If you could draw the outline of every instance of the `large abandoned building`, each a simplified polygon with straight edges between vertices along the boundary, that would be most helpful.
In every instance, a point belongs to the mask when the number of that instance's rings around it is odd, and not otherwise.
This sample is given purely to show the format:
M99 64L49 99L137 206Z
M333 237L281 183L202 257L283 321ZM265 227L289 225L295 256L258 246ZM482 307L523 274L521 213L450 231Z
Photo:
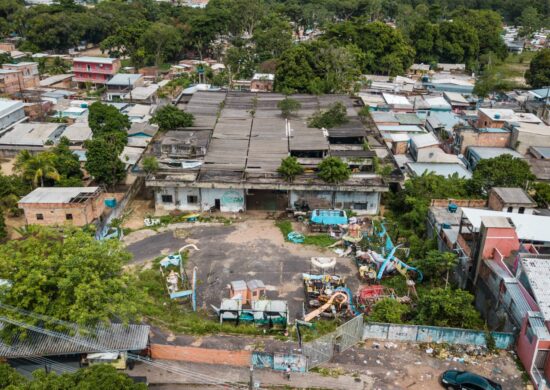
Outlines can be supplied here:
M358 114L361 104L346 96L331 95L327 96L295 95L291 97L300 102L301 107L288 121L283 118L277 103L286 97L279 94L220 92L196 92L182 108L196 116L194 126L169 132L153 144L151 150L159 162L159 170L146 178L146 186L154 190L156 210L205 211L215 209L225 212L240 212L248 210L283 210L296 204L307 205L311 208L343 208L353 210L359 214L378 214L381 194L389 189L387 183L375 172L379 157L387 155L386 147L376 141L360 120ZM342 126L326 130L307 127L307 119L320 110L325 110L338 100L347 107L348 122ZM347 181L335 185L321 181L316 172L318 164L327 156L337 156L349 165L353 173ZM305 171L290 183L284 180L276 171L286 156L295 156Z

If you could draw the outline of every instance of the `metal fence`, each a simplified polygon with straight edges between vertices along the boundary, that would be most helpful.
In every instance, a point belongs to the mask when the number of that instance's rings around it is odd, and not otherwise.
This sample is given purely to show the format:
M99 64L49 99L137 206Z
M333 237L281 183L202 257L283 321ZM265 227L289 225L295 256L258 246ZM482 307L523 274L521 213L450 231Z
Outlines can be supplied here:
M364 326L364 340L369 338L396 341L421 342L428 342L467 345L486 346L486 333L482 331L471 330L430 326L406 325L383 323L369 323ZM503 349L508 349L513 346L515 339L513 333L499 332L491 332L496 344L496 348Z
M303 344L302 353L307 358L307 368L310 369L331 360L335 353L341 353L355 345L363 339L364 327L363 316L359 315L346 323L337 328L334 332L323 336L310 342Z

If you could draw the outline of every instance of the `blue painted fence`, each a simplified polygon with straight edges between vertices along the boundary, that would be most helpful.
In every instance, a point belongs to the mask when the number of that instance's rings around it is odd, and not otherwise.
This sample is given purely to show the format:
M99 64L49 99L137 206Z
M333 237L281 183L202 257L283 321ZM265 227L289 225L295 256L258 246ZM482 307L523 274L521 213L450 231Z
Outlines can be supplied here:
M485 331L468 330L455 328L450 328L430 326L406 325L383 323L370 323L365 325L364 330L363 339L379 339L391 341L426 342L442 343L466 345L486 346ZM515 339L513 333L497 332L491 332L496 344L496 348L501 349L509 349L513 347Z

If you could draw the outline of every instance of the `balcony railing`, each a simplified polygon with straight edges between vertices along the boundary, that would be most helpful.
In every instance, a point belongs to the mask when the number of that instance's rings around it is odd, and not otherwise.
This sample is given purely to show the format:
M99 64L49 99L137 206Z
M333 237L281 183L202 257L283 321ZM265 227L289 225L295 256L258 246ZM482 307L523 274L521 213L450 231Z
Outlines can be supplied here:
M73 72L87 73L90 74L114 74L116 73L116 69L112 68L111 69L99 68L100 67L92 68L88 69L86 66L82 66L82 67L74 65L72 69Z
M532 372L532 376L535 381L536 390L550 390L550 388L544 376L539 370L537 367L533 367Z

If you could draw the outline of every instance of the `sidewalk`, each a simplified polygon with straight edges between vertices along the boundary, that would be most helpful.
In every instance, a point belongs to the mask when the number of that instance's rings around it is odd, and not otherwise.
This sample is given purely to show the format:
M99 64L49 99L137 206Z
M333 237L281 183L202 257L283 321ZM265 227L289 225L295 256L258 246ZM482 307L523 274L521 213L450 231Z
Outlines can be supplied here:
M348 375L342 375L336 378L315 373L292 373L290 381L285 378L283 373L264 369L256 369L253 374L255 383L259 381L261 388L276 386L288 386L292 388L305 389L366 390L374 390L374 378L364 375L354 378ZM176 367L190 371L196 374L200 374L212 379L229 383L247 385L250 380L250 372L249 368L232 367L219 365L200 364L175 361L162 361ZM135 368L127 373L132 376L146 376L150 385L166 385L153 387L157 389L170 389L209 388L210 386L199 384L197 380L164 371L142 364L136 364Z

